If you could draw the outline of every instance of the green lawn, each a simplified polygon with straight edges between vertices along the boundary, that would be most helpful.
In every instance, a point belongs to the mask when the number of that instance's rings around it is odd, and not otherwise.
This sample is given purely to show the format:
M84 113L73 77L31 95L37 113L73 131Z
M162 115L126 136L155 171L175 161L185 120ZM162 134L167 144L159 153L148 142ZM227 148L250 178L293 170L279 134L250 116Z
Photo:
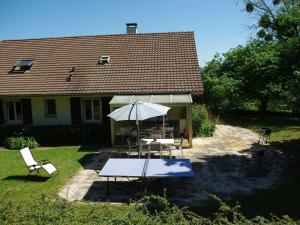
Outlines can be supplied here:
M80 167L80 160L86 155L90 153L89 151L78 151L81 147L59 147L39 150L33 150L32 152L36 160L41 159L48 159L58 168L59 172L54 177L47 180L42 179L48 175L43 172L43 178L39 177L34 177L34 179L27 176L28 172L19 151L10 150L0 151L0 200L3 198L12 198L18 200L24 200L40 198L42 194L51 195L57 194L58 190L73 176Z

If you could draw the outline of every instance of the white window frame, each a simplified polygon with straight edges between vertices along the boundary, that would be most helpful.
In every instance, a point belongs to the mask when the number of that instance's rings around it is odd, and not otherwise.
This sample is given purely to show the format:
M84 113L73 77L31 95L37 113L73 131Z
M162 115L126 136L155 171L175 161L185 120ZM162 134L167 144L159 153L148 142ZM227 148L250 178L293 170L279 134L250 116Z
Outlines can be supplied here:
M82 121L86 123L101 123L103 122L102 105L102 99L100 98L84 98L82 99L81 100L81 107L82 117ZM94 100L98 100L99 101L100 111L100 119L94 119L94 106L93 102ZM92 119L86 119L86 115L85 104L86 101L91 101L91 107Z
M8 124L22 124L23 122L23 110L22 113L22 119L20 120L17 119L16 104L16 102L20 102L21 104L21 111L22 109L22 104L21 100L17 99L7 99L9 100L4 100L4 104L5 110L4 108L5 114L4 112L5 118L5 122ZM8 106L9 102L13 102L14 108L14 114L15 120L10 120L9 117L9 110Z

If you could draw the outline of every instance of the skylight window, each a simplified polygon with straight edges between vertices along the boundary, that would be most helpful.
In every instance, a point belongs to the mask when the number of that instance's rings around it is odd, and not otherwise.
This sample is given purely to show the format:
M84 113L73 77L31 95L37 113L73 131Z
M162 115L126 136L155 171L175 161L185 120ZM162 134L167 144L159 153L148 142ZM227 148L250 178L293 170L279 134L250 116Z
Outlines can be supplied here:
M34 62L34 60L19 60L21 61L17 61L15 65L14 65L12 70L10 71L13 73L23 73L27 71L31 71L30 70Z
M104 65L109 63L110 59L110 56L101 56L99 63L100 65Z

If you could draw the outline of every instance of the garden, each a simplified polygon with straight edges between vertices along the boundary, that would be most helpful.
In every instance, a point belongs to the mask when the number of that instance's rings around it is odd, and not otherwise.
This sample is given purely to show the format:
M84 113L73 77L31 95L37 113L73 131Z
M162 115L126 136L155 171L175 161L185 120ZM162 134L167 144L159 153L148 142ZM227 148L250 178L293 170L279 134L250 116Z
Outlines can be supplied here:
M246 0L245 11L257 19L255 26L257 36L244 45L238 46L221 55L217 54L201 71L204 88L203 96L195 96L193 108L193 129L195 138L203 139L212 137L218 125L223 124L246 128L258 133L263 128L268 128L272 131L269 144L274 148L279 149L287 160L280 181L270 189L259 189L248 195L235 194L225 199L210 193L206 193L211 200L204 205L185 207L170 203L165 197L144 195L140 200L120 205L101 203L92 203L87 201L71 202L58 197L58 193L75 174L88 162L104 143L99 142L97 146L88 145L104 135L96 132L100 127L26 127L16 130L13 126L9 128L0 128L0 138L3 145L0 150L0 224L162 224L300 224L299 204L300 196L300 92L300 39L299 35L300 13L299 1L285 0L266 1L262 0ZM28 172L18 150L28 145L31 149L35 159L49 159L59 170L52 178L45 174L28 176ZM109 140L109 136L102 139Z

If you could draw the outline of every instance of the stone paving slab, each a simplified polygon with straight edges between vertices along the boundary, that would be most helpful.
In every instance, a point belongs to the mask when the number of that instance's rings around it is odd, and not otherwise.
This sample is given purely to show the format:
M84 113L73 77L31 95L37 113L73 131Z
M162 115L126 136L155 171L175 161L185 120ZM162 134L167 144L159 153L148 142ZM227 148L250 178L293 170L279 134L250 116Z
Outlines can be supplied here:
M213 137L203 138L194 138L192 149L184 149L184 157L190 159L195 173L195 177L187 180L187 187L188 193L185 197L183 181L179 179L162 179L154 180L150 185L149 189L155 194L166 195L170 200L180 204L184 204L195 205L204 204L209 197L206 193L215 194L219 196L229 197L233 194L249 194L253 192L257 189L265 189L272 188L274 184L278 183L286 164L286 159L284 154L269 145L262 146L257 144L259 136L251 130L225 125L218 125ZM142 182L138 179L117 178L117 182L112 182L110 196L106 196L106 178L99 177L98 173L104 165L108 158L115 157L129 157L122 150L110 149L104 149L98 151L69 182L59 193L60 196L71 201L79 200L97 202L127 202L138 198L143 195L142 188ZM264 150L266 154L261 159L257 157L257 151ZM248 158L247 165L243 165L241 157ZM181 152L174 152L175 157L181 158Z

